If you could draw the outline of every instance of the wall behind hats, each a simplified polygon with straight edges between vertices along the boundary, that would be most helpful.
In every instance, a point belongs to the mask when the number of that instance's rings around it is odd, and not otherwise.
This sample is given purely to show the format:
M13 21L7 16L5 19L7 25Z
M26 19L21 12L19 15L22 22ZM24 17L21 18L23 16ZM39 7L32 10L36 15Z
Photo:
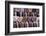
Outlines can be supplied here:
M0 0L0 36L6 36L4 35L5 33L5 0ZM46 33L39 33L41 34L29 34L17 35L11 35L14 36L46 36ZM21 1L32 2L44 2L45 4L45 10L46 8L46 0L16 0L17 1ZM46 9L45 11L45 19L46 17ZM46 22L45 23L45 29L46 27ZM46 21L46 19L44 20ZM46 28L45 31L46 32ZM13 1L14 1L14 0L13 0Z

